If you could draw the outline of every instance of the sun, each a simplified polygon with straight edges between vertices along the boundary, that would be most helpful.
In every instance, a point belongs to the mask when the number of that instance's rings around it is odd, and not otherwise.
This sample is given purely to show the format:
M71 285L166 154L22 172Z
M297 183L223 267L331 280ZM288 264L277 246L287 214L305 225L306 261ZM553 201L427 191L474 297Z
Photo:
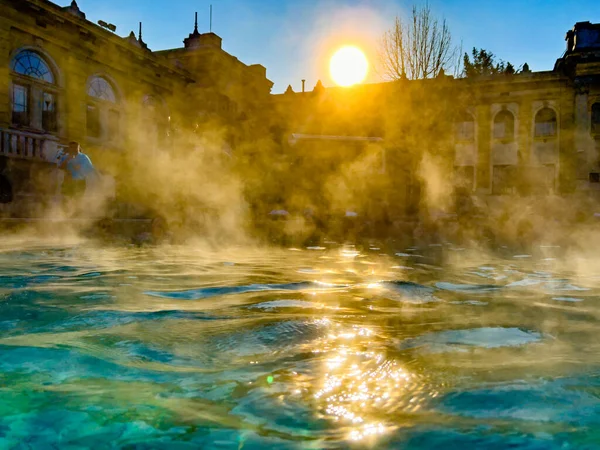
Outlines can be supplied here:
M330 61L330 73L333 80L337 85L345 87L354 85L365 80L368 73L369 65L366 57L362 50L354 46L344 46L335 52Z

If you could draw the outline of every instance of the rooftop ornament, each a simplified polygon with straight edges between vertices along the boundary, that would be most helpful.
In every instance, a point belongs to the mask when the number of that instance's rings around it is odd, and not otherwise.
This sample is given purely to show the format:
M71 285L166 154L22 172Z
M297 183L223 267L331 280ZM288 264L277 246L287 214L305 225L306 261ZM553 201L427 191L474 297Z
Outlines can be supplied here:
M184 44L185 48L194 48L199 46L200 38L201 35L198 30L198 14L196 11L195 16L195 20L194 31L187 37L189 38L184 39Z
M70 6L62 8L63 10L80 18L85 20L86 19L86 15L79 8L76 1L74 0L73 0Z

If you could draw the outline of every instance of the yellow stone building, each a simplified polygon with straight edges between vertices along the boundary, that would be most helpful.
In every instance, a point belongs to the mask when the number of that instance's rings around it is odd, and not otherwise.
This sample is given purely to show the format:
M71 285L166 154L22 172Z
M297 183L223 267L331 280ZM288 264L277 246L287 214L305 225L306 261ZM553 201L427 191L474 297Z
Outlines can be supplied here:
M246 65L222 49L220 37L213 33L198 33L197 25L185 40L183 48L152 52L143 41L141 23L138 37L133 33L123 38L113 32L114 27L105 23L97 25L87 20L75 1L65 8L46 0L0 0L0 98L5 100L0 102L0 155L4 169L16 195L54 195L58 190L52 174L58 149L73 140L78 141L100 169L118 178L126 165L127 151L133 144L148 143L168 151L176 133L188 133L206 122L217 123L224 131L224 145L231 146L244 137L244 132L255 133L261 130L252 121L254 112L268 103L272 82L267 79L265 68L259 65Z
M118 36L110 24L89 22L75 1L64 7L46 0L0 0L0 109L0 172L12 184L15 197L51 197L59 192L55 160L60 147L72 140L79 141L102 172L123 180L134 170L128 159L132 147L148 151L174 151L176 137L218 128L224 149L253 149L239 158L253 166L247 181L271 186L273 202L293 202L299 209L329 196L337 208L356 207L356 197L368 197L367 210L382 205L400 215L416 208L421 184L459 184L481 196L501 196L600 191L600 24L578 23L566 36L567 48L550 72L531 72L526 68L518 74L456 79L443 75L433 79L412 81L406 80L345 88L324 88L319 82L312 91L270 95L272 85L263 66L245 64L223 50L220 37L213 33L199 33L196 25L180 48L153 52L143 41L141 26L138 35ZM424 155L435 168L434 172L424 170ZM22 214L15 205L8 213Z
M455 79L444 75L428 80L404 80L345 88L324 88L319 84L311 91L295 93L290 86L284 94L272 96L280 127L290 133L374 137L381 137L386 160L386 173L375 177L387 179L388 193L379 195L380 203L396 205L404 203L385 198L391 192L396 200L406 193L404 205L412 206L408 198L420 192L411 188L420 178L424 185L464 186L473 193L486 198L554 194L588 193L594 197L600 189L600 24L576 23L566 37L567 47L552 71L532 72L526 67L518 73ZM436 163L437 171L424 169L423 156L427 154ZM323 141L304 151L314 154L323 151L318 147L329 145ZM397 214L402 214L403 206L392 206ZM338 168L345 166L345 160L339 159ZM364 176L376 176L371 171Z

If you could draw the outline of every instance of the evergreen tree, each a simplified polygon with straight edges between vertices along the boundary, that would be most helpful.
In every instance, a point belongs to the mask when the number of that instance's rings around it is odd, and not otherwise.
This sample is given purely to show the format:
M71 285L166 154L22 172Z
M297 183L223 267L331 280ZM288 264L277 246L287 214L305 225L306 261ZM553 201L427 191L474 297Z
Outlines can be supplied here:
M482 49L473 48L471 57L465 52L463 59L464 71L464 75L468 78L479 76L484 76L500 74L508 74L510 75L516 73L515 67L509 62L505 62L501 60L497 61L495 56L492 52Z

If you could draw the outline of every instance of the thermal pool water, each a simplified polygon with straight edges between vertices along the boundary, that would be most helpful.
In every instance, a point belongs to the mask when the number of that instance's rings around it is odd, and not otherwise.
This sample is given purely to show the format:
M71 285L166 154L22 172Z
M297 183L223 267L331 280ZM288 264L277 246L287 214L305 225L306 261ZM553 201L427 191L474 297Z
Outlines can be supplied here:
M518 448L529 449L600 448L600 273L569 271L556 255L485 257L446 245L431 258L425 250L328 247L256 250L203 250L180 247L150 248L96 248L87 245L31 246L14 250L6 243L0 254L0 449L265 449L377 448L382 449Z

